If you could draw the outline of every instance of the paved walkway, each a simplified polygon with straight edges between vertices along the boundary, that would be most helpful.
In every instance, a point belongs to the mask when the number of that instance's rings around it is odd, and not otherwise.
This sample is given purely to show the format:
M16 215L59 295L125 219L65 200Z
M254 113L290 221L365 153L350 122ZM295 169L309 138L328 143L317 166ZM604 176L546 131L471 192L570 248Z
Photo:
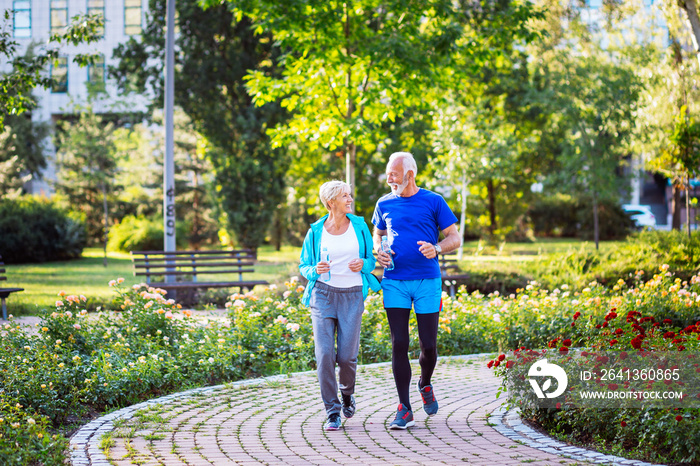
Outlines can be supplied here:
M496 397L499 382L486 367L484 356L457 358L441 358L433 380L440 405L439 413L431 419L422 412L418 391L412 395L416 426L405 431L395 431L386 429L394 416L397 403L390 366L383 364L359 367L356 393L357 413L337 432L323 432L322 425L325 418L315 373L308 372L193 390L153 400L109 414L86 425L71 440L73 465L230 465L276 464L295 465L355 464L379 465L416 464L535 465L599 464L642 465L646 464L568 446L537 433L523 425L515 413L505 411Z

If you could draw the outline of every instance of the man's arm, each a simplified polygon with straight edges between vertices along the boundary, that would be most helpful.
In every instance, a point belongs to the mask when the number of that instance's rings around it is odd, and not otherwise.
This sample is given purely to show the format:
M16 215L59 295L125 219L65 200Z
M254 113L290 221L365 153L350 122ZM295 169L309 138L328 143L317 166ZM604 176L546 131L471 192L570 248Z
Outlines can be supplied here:
M455 223L449 227L443 230L444 239L438 243L442 249L442 253L448 253L453 251L459 248L461 244L461 240L460 233Z
M452 225L442 230L444 237L444 239L438 243L442 250L442 254L448 253L455 250L460 247L461 243L460 233L455 224ZM431 259L435 258L438 254L435 246L431 243L424 241L418 241L419 246L420 244L419 250L426 258Z

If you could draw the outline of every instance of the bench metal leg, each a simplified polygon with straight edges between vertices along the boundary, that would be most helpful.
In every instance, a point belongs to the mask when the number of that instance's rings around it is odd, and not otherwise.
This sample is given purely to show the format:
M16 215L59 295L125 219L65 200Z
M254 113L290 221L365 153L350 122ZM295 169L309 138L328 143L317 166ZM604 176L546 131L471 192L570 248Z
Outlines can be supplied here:
M5 297L1 297L3 298L0 298L2 302L2 316L4 320L7 320L8 316L7 318L6 298Z

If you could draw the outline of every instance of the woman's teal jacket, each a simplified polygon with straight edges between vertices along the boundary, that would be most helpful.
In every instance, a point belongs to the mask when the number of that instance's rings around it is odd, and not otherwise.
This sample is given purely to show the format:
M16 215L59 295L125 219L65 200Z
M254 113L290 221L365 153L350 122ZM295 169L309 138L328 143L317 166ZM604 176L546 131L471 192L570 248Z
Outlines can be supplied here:
M300 260L299 268L301 273L308 281L302 300L303 305L308 306L311 292L319 277L315 268L320 259L320 247L323 225L328 216L327 214L311 225L304 240ZM365 261L361 271L363 286L363 298L366 298L370 288L378 292L381 288L379 281L372 273L375 268L376 260L373 254L372 236L363 218L352 214L346 214L353 226L359 243L360 257Z

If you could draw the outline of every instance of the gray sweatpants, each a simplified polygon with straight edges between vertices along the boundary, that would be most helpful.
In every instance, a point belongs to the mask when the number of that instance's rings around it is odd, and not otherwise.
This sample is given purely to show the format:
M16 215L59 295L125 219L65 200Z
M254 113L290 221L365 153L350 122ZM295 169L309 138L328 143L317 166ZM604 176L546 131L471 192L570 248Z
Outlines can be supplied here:
M338 384L342 394L350 395L354 393L362 314L364 310L364 303L361 286L346 288L336 288L317 281L310 294L310 306L313 327L318 380L320 384L321 394L327 415L341 412L341 404L338 397ZM336 382L335 367L337 362L339 369L339 383ZM336 349L336 333L337 335L337 352Z

